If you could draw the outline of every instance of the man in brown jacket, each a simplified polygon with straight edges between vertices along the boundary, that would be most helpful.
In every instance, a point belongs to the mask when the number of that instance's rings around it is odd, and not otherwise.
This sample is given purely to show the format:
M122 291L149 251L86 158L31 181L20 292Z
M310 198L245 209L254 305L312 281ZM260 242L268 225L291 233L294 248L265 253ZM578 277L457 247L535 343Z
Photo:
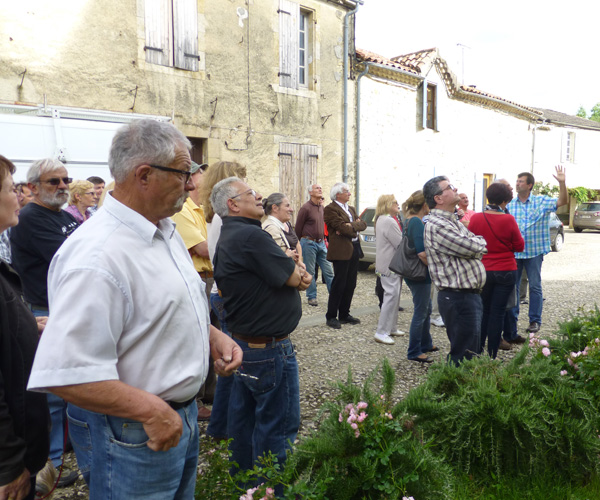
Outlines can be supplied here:
M359 260L363 255L358 236L358 232L365 230L367 226L365 222L358 218L355 208L348 205L351 193L348 185L344 183L336 183L332 188L330 194L332 201L324 210L324 220L329 232L329 245L327 255L327 260L332 262L334 270L334 278L331 286L326 316L327 324L330 328L340 329L342 324L359 324L360 320L350 315L350 308L357 279L358 266Z

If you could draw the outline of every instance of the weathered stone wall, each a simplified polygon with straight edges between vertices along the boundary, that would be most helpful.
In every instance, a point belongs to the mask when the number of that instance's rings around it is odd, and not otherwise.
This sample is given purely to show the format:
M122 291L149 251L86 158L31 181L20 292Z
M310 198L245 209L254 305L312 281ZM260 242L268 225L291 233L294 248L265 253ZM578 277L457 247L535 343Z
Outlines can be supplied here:
M41 104L54 105L167 116L188 136L207 139L207 161L236 160L248 165L250 183L266 195L279 189L279 142L314 144L319 147L318 180L327 189L342 177L343 125L342 61L344 8L319 0L302 0L301 5L313 11L313 82L308 90L290 91L279 89L279 35L278 0L258 1L198 0L200 71L193 72L145 63L144 0L73 0L54 3L40 2L2 2L0 14L0 102ZM246 9L248 18L239 15L240 9ZM20 74L27 69L22 86Z

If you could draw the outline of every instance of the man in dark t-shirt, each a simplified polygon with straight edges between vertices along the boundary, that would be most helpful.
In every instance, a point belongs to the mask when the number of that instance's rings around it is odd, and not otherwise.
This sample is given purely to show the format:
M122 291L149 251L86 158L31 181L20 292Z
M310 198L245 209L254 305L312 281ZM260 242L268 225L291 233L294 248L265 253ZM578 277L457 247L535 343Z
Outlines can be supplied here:
M286 452L294 441L299 427L300 419L298 367L289 334L296 328L302 313L299 291L307 289L312 277L303 266L294 263L261 227L260 220L264 213L260 195L239 179L234 177L223 180L214 186L211 198L213 209L224 220L214 259L215 279L219 286L227 313L227 325L234 339L243 350L243 364L233 382L229 405L227 435L234 440L231 444L232 458L242 470L251 469L259 457L270 451L277 457L280 465L286 460Z
M72 181L63 163L58 160L48 158L34 162L30 167L27 174L28 186L34 198L20 212L18 225L13 228L10 233L13 266L21 277L25 299L35 316L48 316L47 276L50 263L56 252L68 237L78 226L77 221L68 213L61 209L68 199L68 184ZM48 399L52 423L50 438L50 458L54 467L58 468L62 462L66 402L57 396L49 394ZM77 472L63 469L59 486L66 486L74 482L78 476Z

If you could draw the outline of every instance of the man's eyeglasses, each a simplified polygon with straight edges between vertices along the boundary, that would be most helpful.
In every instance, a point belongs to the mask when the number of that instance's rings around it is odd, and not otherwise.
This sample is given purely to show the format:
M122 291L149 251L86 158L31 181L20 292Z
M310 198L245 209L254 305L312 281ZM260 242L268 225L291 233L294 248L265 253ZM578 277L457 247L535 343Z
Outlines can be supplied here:
M438 192L437 195L439 195L443 194L443 192L450 189L450 190L454 191L456 189L452 184L448 184L445 188Z
M161 166L155 165L149 165L150 167L163 171L176 173L183 176L184 180L184 183L187 184L188 183L190 179L192 174L191 171L188 171L176 169L168 167Z
M60 185L61 181L65 184L67 185L73 182L73 179L69 177L64 177L66 178L51 178L46 180L42 180L38 181L41 182L56 186Z
M249 189L232 197L229 199L234 199L239 197L245 194L249 193L255 198L257 193L256 192L256 191L252 189Z

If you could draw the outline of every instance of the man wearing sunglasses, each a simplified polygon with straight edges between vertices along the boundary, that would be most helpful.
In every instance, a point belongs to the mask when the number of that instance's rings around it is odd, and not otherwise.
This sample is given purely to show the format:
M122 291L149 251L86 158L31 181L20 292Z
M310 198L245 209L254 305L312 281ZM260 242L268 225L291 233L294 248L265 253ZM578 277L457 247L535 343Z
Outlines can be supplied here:
M47 278L50 262L59 248L79 225L74 217L61 208L67 201L69 194L68 186L72 181L63 163L56 159L47 158L33 162L27 173L27 185L34 199L20 210L19 224L12 229L10 235L13 265L21 277L25 299L35 316L48 316L48 301ZM64 445L64 426L66 422L66 403L60 398L54 395L48 395L48 401L52 422L50 437L50 459L55 469L61 465ZM63 469L59 486L66 486L73 483L78 477L77 472Z
M430 276L435 285L439 289L438 298L439 311L445 324L450 344L449 361L458 364L464 359L469 359L479 352L481 323L483 308L480 294L486 279L485 269L481 261L483 254L487 252L485 239L472 233L459 221L454 213L456 206L460 200L457 190L445 176L437 176L426 182L423 188L424 197L431 210L425 229L424 240Z

